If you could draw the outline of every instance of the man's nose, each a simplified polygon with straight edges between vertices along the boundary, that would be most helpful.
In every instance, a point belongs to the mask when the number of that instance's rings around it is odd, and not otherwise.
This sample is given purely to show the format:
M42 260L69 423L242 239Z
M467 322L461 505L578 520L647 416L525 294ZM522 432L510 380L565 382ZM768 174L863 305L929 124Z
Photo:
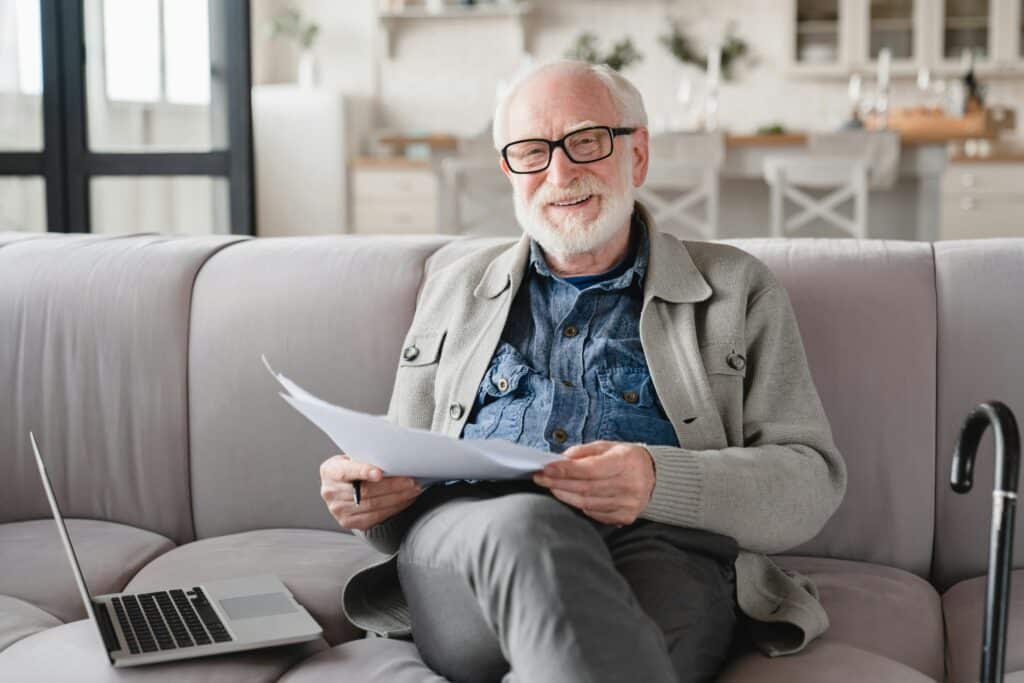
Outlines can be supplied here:
M552 157L547 172L547 179L552 185L559 186L566 186L579 175L579 168L577 164L570 160L562 148L556 148L552 153Z

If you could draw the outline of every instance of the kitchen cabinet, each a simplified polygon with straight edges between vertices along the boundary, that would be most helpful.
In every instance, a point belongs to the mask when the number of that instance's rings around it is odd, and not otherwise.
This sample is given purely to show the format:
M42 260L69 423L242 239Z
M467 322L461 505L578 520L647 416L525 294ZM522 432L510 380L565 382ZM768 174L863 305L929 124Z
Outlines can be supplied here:
M1024 185L1024 157L1017 161L964 161L951 164L942 178L940 239L963 239L1024 236L1024 226L1020 218L1024 213L1024 196L1019 191Z
M400 159L358 159L353 162L353 190L355 209L354 232L362 234L435 233L439 231L439 190L436 172L428 161Z
M965 48L975 53L976 73L981 77L1024 75L1024 0L790 0L789 74L795 76L846 77L852 72L873 73L880 50L886 46L892 51L892 76L913 77L920 67L926 67L937 77L959 76L962 72L961 55Z

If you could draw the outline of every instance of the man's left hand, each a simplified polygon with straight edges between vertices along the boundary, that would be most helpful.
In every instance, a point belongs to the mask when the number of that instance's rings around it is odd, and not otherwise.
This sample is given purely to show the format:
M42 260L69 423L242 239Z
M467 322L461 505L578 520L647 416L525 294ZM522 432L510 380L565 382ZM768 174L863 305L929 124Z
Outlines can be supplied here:
M535 483L550 489L556 498L583 511L588 516L603 523L621 526L633 523L649 502L655 484L655 471L652 455L639 444L609 441L596 441L571 447L563 453L564 459L549 464L532 478Z

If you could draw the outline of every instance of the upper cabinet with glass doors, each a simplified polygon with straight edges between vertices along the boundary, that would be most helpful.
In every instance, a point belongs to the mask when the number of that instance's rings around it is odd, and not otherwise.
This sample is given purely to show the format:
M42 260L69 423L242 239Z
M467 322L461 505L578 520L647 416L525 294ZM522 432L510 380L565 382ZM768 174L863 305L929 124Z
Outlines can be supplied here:
M875 67L879 52L884 48L891 50L893 75L912 75L922 66L938 74L955 74L961 71L964 51L972 52L979 75L1024 75L1024 0L791 0L792 38L790 45L790 72L797 75L846 76L853 71L869 71Z

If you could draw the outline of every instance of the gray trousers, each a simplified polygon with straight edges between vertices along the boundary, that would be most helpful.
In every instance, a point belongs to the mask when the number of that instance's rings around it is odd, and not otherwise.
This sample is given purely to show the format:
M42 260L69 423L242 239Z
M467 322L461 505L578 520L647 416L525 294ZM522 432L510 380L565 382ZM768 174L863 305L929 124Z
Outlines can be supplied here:
M403 539L398 558L398 574L410 611L413 638L427 666L454 682L517 681L570 683L574 681L635 681L656 682L712 680L727 659L738 617L733 564L738 550L734 540L717 534L641 520L621 528L596 522L529 482L486 482L430 488L417 503L421 511Z

